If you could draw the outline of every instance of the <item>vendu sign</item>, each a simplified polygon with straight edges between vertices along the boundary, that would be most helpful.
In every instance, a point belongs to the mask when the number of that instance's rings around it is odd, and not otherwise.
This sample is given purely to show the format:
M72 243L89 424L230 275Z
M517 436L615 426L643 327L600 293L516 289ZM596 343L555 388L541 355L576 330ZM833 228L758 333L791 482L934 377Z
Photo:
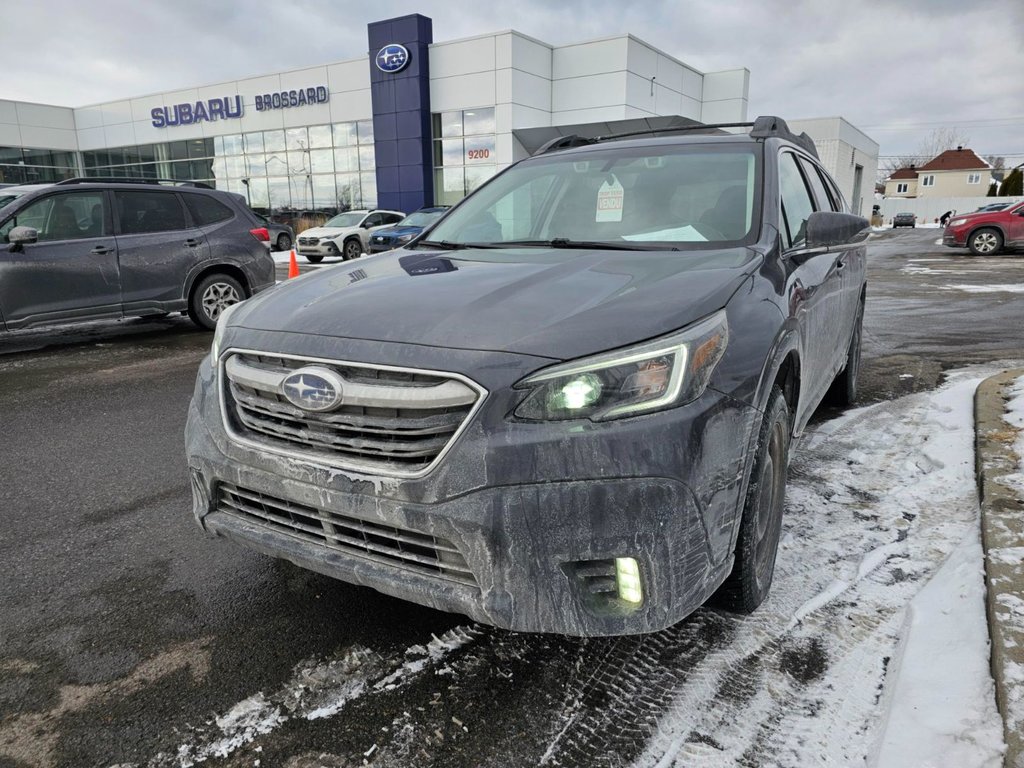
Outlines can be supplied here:
M151 112L152 125L156 128L172 127L182 125L188 125L225 119L237 119L243 116L243 104L241 95L232 97L216 98L153 108ZM314 87L257 95L254 100L256 110L260 112L275 109L289 108L322 103L329 101L329 90L323 86Z

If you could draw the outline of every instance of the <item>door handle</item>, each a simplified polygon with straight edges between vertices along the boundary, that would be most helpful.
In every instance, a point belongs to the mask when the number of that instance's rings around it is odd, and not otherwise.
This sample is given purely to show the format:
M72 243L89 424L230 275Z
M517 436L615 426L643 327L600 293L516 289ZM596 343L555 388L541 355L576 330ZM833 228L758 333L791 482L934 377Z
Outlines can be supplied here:
M194 238L190 238L185 241L185 245L189 247L196 247L200 244L201 240Z
M111 252L113 249L107 246L100 245L95 247L90 250L90 254L101 255L105 255Z

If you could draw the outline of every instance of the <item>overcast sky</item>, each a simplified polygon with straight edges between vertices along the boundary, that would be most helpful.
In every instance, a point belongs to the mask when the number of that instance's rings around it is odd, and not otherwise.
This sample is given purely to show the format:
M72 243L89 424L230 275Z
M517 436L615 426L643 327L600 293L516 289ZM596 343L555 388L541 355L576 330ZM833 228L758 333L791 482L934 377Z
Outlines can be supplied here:
M4 0L3 81L0 98L77 106L353 58L366 54L366 23L418 11L433 19L434 40L441 41L512 28L554 45L629 32L701 71L746 67L751 71L749 116L775 114L789 118L842 115L881 144L881 156L912 153L932 129L948 126L960 129L980 155L1005 154L1011 166L1024 161L1024 0L811 0L628 2L608 0L516 0L506 3L454 0L356 2L352 0L90 0Z

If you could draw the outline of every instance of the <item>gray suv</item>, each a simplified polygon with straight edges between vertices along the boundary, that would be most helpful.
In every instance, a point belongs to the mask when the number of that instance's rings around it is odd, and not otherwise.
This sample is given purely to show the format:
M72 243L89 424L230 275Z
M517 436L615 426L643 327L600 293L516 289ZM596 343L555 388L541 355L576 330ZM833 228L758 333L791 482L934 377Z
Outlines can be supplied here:
M711 597L732 611L751 612L769 595L781 529L790 444L825 398L848 405L856 396L865 290L867 220L851 214L806 134L794 136L781 119L765 117L743 135L692 134L650 137L562 138L489 180L410 246L299 278L228 311L214 334L211 356L201 364L185 433L196 519L207 532L337 578L505 628L587 635L649 632L676 623Z
M62 182L0 189L0 328L10 330L51 323L131 316L156 316L182 310L203 328L212 329L224 309L275 284L274 262L264 245L269 233L240 196L195 183L117 180L73 179Z

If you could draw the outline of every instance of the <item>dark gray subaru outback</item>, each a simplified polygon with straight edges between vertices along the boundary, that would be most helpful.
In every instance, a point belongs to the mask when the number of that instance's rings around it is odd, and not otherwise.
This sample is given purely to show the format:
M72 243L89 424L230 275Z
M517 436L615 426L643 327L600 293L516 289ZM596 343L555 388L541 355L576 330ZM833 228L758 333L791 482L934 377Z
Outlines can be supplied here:
M408 246L354 267L343 265L307 275L228 310L217 327L211 355L201 366L185 432L197 520L207 532L349 582L513 630L605 635L654 631L676 623L711 597L732 610L753 611L768 595L779 540L790 443L828 393L842 404L855 399L865 290L865 220L850 214L806 135L794 136L779 118L758 118L749 134L560 140L495 177Z
M213 189L201 183L148 180L82 178L59 182L0 189L0 323L0 331L47 324L132 316L157 316L183 310L202 328L213 329L223 309L275 284L274 263L263 244L269 233L241 196Z

